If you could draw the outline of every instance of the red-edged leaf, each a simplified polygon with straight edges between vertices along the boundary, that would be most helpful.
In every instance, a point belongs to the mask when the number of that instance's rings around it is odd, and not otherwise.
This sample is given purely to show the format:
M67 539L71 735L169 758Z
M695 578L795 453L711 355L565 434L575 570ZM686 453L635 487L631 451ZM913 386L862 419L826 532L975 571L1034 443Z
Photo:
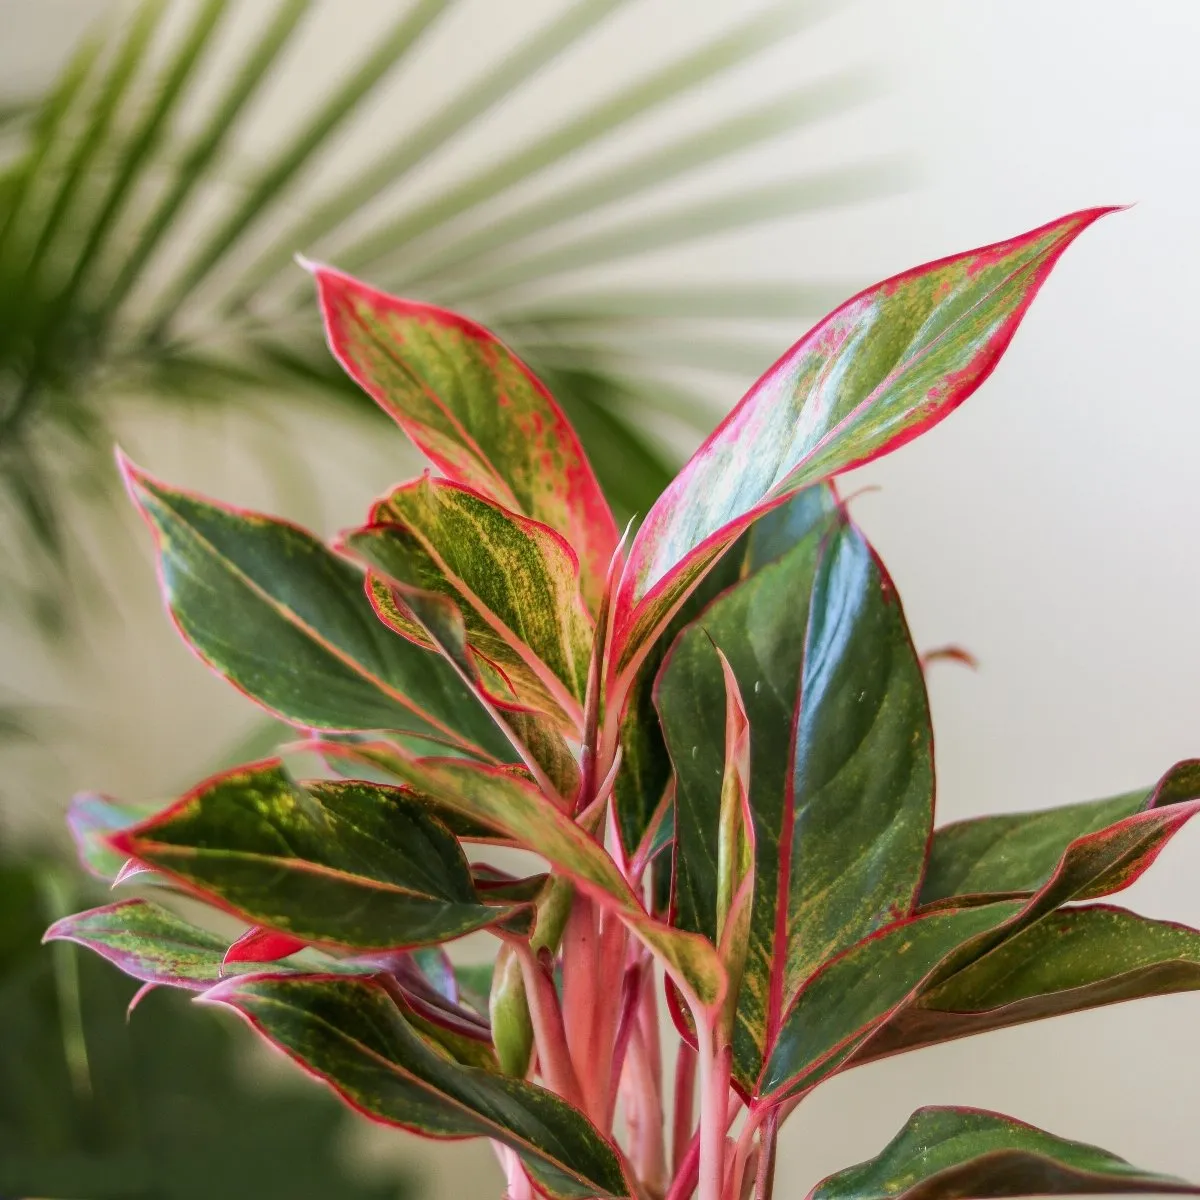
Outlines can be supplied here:
M513 688L515 700L557 717L571 733L579 734L593 635L592 622L579 591L578 561L572 548L552 528L509 511L467 487L427 475L396 489L372 508L369 526L343 535L343 544L401 588L446 594L458 603L465 619L468 642L477 655L500 670Z
M374 619L359 570L302 528L265 516L225 506L163 484L120 458L129 493L154 533L163 594L182 637L204 662L269 711L298 726L331 730L398 730L430 738L502 762L513 754L500 730L450 666L438 656L394 635Z
M725 974L712 943L702 936L672 927L648 915L609 855L591 836L527 780L503 768L490 768L464 760L403 758L400 766L408 783L419 792L472 820L485 824L542 857L620 917L627 927L654 953L690 997L705 1008L717 1005L724 995Z
M1151 920L1112 905L1084 905L1065 908L1047 915L946 979L888 1021L854 1056L855 1065L903 1051L1031 1021L1143 997L1200 989L1200 931L1172 923Z
M50 927L43 940L67 940L88 947L110 961L126 974L145 983L199 990L209 987L222 977L227 940L190 924L158 905L135 898L63 918Z
M1172 766L1154 787L1110 798L1024 813L989 816L952 823L935 831L920 899L923 906L943 902L955 905L1031 894L1048 881L1069 846L1080 837L1104 833L1140 813L1159 811L1200 798L1200 760L1185 760Z
M262 974L228 980L209 991L203 1001L229 1006L312 1075L334 1088L348 1104L372 1119L434 1138L485 1136L500 1141L520 1154L532 1177L547 1195L573 1200L596 1197L624 1197L631 1194L618 1154L584 1115L540 1087L453 1061L444 1051L434 1049L412 1026L387 989L377 981L331 977L301 978Z
M328 267L312 266L330 347L346 371L401 427L423 453L448 477L474 489L503 506L546 524L564 536L580 557L584 596L595 613L617 537L614 520L574 430L544 386L509 348L476 323L441 308L389 296Z
M449 830L405 790L361 781L292 781L278 758L224 772L205 781L161 813L109 839L116 848L180 881L186 888L246 920L312 943L362 950L402 948L447 941L514 915L511 907L486 905L476 893L462 849Z
M631 548L614 603L611 659L615 672L625 672L724 548L755 518L798 489L870 461L916 437L949 414L985 380L1008 345L1035 294L1071 240L1110 208L1078 212L1015 238L915 268L858 294L817 325L763 376L697 452L651 509Z
M800 991L783 1019L756 1090L768 1105L812 1087L838 1069L883 1023L916 997L934 979L947 960L1011 920L1022 910L1019 902L1004 902L964 909L940 911L896 922L847 950L816 973Z
M876 1157L833 1174L814 1187L808 1200L958 1200L966 1196L992 1200L1012 1196L1197 1193L1200 1188L1177 1178L1137 1168L1125 1160L1095 1146L1067 1140L1003 1115L978 1109L929 1107L915 1111L904 1127Z
M846 1064L874 1054L868 1039L890 1023L907 1021L912 1009L958 973L1021 937L1066 905L1106 895L1128 886L1146 870L1172 835L1200 810L1200 798L1183 799L1200 788L1200 770L1186 762L1168 773L1165 791L1176 802L1138 813L1070 842L1046 882L1028 898L995 902L992 897L965 898L992 901L959 907L938 904L856 945L822 969L802 988L784 1020L759 1084L763 1094L775 1100L810 1088Z
M863 537L823 488L792 501L790 532L757 548L764 554L788 547L714 602L676 642L657 682L658 703L676 774L675 918L682 927L710 933L715 883L711 845L721 774L723 681L711 644L719 646L735 672L750 723L750 802L755 828L755 889L748 953L734 1027L734 1079L750 1091L784 1013L801 986L822 964L870 933L910 913L920 884L933 810L932 737L922 675L891 580Z
M306 947L307 943L303 940L262 927L252 927L230 945L224 956L224 964L237 962L254 963L274 962L291 956Z

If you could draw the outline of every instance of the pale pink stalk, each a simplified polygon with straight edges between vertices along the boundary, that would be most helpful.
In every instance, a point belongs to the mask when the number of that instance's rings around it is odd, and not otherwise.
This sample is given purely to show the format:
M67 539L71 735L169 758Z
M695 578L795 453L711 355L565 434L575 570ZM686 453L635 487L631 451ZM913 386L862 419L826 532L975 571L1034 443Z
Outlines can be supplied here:
M569 1051L560 1008L552 977L525 944L517 944L541 1070L550 1089L576 1107L582 1107L582 1094Z
M595 1121L596 1107L596 1086L591 1067L594 1055L595 1005L599 967L599 915L597 907L585 896L576 892L563 937L563 1018L568 1049L580 1083L584 1109Z
M693 1047L681 1039L675 1071L672 1143L672 1170L678 1175L693 1138L694 1128L694 1098L697 1055Z
M730 1068L730 1055L728 1046L716 1046L712 1025L698 1022L698 1059L701 1105L699 1178L699 1200L721 1200L724 1172Z

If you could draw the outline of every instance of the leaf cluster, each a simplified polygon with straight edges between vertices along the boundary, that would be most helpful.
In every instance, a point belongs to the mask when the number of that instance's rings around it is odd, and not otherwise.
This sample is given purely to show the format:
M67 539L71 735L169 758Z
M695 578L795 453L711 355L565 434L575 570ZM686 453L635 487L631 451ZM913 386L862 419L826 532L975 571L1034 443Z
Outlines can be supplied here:
M744 19L451 181L415 193L428 165L509 99L618 19L628 0L576 0L462 83L418 122L387 120L362 163L327 183L316 181L324 160L387 89L400 84L438 36L456 36L457 0L406 3L259 160L247 161L244 130L277 93L277 79L310 29L315 0L270 0L257 19L229 0L138 0L88 33L47 93L0 109L0 516L4 517L9 595L25 595L47 621L61 608L61 568L73 546L63 497L108 482L103 455L117 401L142 396L173 409L203 412L236 399L240 410L273 420L272 399L305 397L366 414L375 412L329 363L292 264L293 253L336 253L341 262L396 286L495 320L554 383L589 446L613 500L643 512L670 478L663 452L632 414L648 406L695 424L696 398L649 384L713 318L743 321L821 311L821 288L694 288L622 291L571 284L579 272L760 221L844 203L889 185L894 172L879 166L802 174L743 191L670 203L651 219L620 210L731 156L842 111L866 94L861 82L845 76L806 83L643 151L608 154L607 141L759 55L816 17L818 5L783 3ZM745 336L711 343L716 367L748 358ZM554 171L567 158L584 168L565 183Z
M230 1009L370 1118L436 1138L490 1137L508 1171L509 1194L563 1197L769 1197L778 1125L818 1085L854 1066L932 1043L1121 1000L1200 987L1200 933L1111 905L1200 807L1200 761L1173 765L1153 787L1111 799L935 827L933 739L923 673L892 578L836 493L833 479L902 445L943 419L985 381L1063 250L1106 210L1093 209L899 275L848 299L769 368L666 489L632 537L619 529L576 433L543 383L501 339L461 314L385 294L329 267L311 266L330 347L345 371L399 426L431 464L328 546L298 527L178 491L122 458L128 492L153 532L166 604L182 636L208 666L301 734L280 756L220 773L149 817L97 796L77 800L71 821L86 864L106 876L135 873L236 915L248 928L232 945L142 898L61 920L47 936L90 946L148 986L177 986ZM822 1182L822 1198L1195 1189L992 1113L922 1109L878 1158ZM668 1148L657 1011L659 981L683 1044ZM462 971L443 947L473 930L495 935L495 967Z

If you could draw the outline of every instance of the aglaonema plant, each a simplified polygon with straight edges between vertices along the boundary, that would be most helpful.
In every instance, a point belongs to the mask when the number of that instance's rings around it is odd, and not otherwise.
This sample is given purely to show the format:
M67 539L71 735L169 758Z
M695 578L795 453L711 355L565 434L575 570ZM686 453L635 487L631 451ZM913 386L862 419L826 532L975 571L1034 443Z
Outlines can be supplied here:
M94 795L74 802L71 827L92 870L188 893L240 918L248 929L231 944L146 899L129 899L58 922L46 936L84 943L150 986L178 986L241 1014L261 1035L371 1119L435 1138L489 1137L511 1197L770 1198L779 1125L823 1081L866 1062L949 1039L1126 999L1200 987L1200 933L1097 901L1131 884L1200 805L1200 761L1175 764L1153 787L1110 799L934 827L933 741L923 675L892 580L834 490L834 477L896 448L942 420L987 378L1065 247L1106 210L1084 210L1007 241L922 266L860 293L816 326L762 376L629 535L621 536L575 435L546 389L502 343L464 317L380 293L330 268L312 267L332 353L428 458L433 469L377 501L364 524L328 545L298 527L170 488L122 458L128 490L154 533L165 600L183 638L208 666L301 733L278 757L217 775L151 816ZM879 1156L823 1180L819 1199L1199 1190L1000 1115L963 1108L922 1108ZM455 965L444 946L478 930L494 937L493 965ZM673 1081L665 1078L663 1030L674 1026L679 1043Z

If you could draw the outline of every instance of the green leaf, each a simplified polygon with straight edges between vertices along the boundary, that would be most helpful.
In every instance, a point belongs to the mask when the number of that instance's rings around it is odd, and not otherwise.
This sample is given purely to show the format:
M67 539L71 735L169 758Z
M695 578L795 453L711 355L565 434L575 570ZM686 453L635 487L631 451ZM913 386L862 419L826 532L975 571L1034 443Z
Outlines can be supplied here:
M1200 932L1180 925L1150 920L1112 905L1069 907L1050 914L1005 941L924 994L917 1003L895 1015L867 1044L854 1061L862 1062L921 1046L1057 1015L1148 996L1200 989Z
M150 984L200 991L231 974L262 969L258 962L228 960L229 940L189 923L172 912L152 902L135 898L64 917L47 929L43 941L70 941L91 949L131 977ZM272 964L271 971L303 974L314 972L362 975L378 973L379 967L372 962L333 958L307 949L285 964Z
M443 740L467 750L500 758L512 757L505 738L447 662L393 634L377 620L364 593L361 574L304 530L270 518L226 507L168 488L122 459L129 492L155 533L164 596L182 635L206 663L271 712L297 725L336 730L394 729Z
M1016 901L945 911L899 921L854 946L820 970L804 986L784 1016L757 1090L771 1104L811 1087L842 1064L885 1021L916 996L952 955L976 944L973 940L1002 926L1022 909Z
M717 881L712 847L720 796L722 675L713 645L728 657L750 720L750 803L754 821L756 882L747 961L736 1013L734 1076L751 1089L785 1012L799 990L821 965L879 928L908 915L916 899L932 817L933 789L932 736L922 674L893 584L865 541L824 489L813 489L756 532L745 561L757 570L714 602L677 641L658 679L658 704L677 779L675 904L679 925L711 935Z
M904 1127L877 1157L826 1177L811 1193L811 1200L957 1200L965 1195L985 1199L1016 1196L1123 1193L1196 1193L1200 1188L1172 1176L1145 1171L1098 1147L1064 1139L1002 1115L977 1109L927 1106L914 1112Z
M179 165L174 181L138 234L130 253L121 264L119 273L104 301L104 309L110 314L121 304L195 188L231 133L238 128L238 118L258 89L270 78L271 70L310 6L310 0L280 0L271 20L224 91Z
M470 489L428 475L400 487L372 508L369 526L344 536L345 545L401 586L446 594L460 604L470 647L505 674L518 701L559 717L577 737L582 731L584 701L593 637L593 624L579 592L579 565L573 550L555 531L540 523L508 511Z
M555 796L564 808L576 797L580 778L577 760L553 718L523 707L514 695L509 678L493 662L476 653L469 644L467 626L461 607L446 595L410 587L403 593L375 569L368 573L367 586L370 603L382 622L405 638L443 655L498 727L504 730L511 744L547 796Z
M1030 897L956 908L936 905L852 948L809 981L786 1016L762 1078L762 1091L783 1095L812 1086L850 1059L885 1022L902 1033L907 1023L917 1021L910 1009L971 964L1030 932L1067 905L1109 894L1129 885L1146 869L1172 835L1200 809L1200 799L1183 800L1200 785L1200 770L1187 761L1169 771L1161 795L1173 797L1174 803L1139 813L1070 842L1047 881ZM1030 934L1030 941L1016 945L1036 945L1041 934ZM877 1054L873 1042L863 1057Z
M101 879L112 882L127 862L127 856L113 850L106 840L107 835L128 828L146 817L147 811L121 805L98 793L80 793L71 800L66 819L82 866L90 873Z
M724 973L712 943L704 937L665 924L648 915L609 855L586 831L528 781L509 770L487 767L464 760L402 758L396 764L412 787L463 816L489 826L538 855L586 889L591 896L615 912L633 933L660 959L676 983L696 1003L708 1008L721 1002L725 985Z
M256 222L262 219L277 199L331 137L353 115L357 107L418 44L422 36L447 7L447 0L416 0L372 46L368 55L348 72L345 80L276 156L271 158L241 197L236 207L198 248L157 310L157 330L163 330L181 304L229 253Z
M1106 799L1026 813L985 817L953 823L935 831L920 903L925 904L951 899L960 904L964 897L1032 894L1050 878L1070 843L1139 813L1194 799L1200 792L1200 762L1177 763L1154 787Z
M536 30L525 42L504 54L497 63L432 114L422 114L422 120L348 182L340 182L336 192L295 223L289 225L249 267L230 301L230 306L242 306L261 286L291 264L296 249L308 250L316 240L332 232L403 179L441 147L586 34L627 0L583 0L568 7L556 21Z
M813 85L806 85L745 112L736 113L710 127L688 132L618 163L606 162L603 168L544 196L540 195L501 216L449 240L419 261L415 269L406 264L402 276L406 289L459 272L500 255L511 258L513 246L605 206L618 203L732 155L743 154L753 145L808 123L819 113L822 119L864 100L868 91L860 79L843 74ZM746 319L748 309L729 302L718 314L705 309L705 315ZM655 317L665 315L668 305L663 303L644 315ZM689 309L692 288L681 298L681 306ZM630 243L618 240L618 253L628 250ZM785 289L766 293L775 300ZM561 311L560 302L553 303L551 311ZM765 290L751 289L752 295L763 295ZM833 298L832 304L843 298L843 292ZM577 236L567 243L568 247L580 240ZM696 234L694 226L685 233ZM567 312L574 306L567 300Z
M229 944L227 940L190 924L155 903L135 899L121 902L63 918L50 927L43 939L72 941L96 951L126 974L147 983L197 990L203 990L224 977L223 960Z
M647 512L674 474L674 463L645 436L638 418L661 393L651 385L641 389L609 373L577 364L563 368L545 367L540 372L586 448L600 484L620 524Z
M877 458L929 429L972 394L994 368L1042 283L1070 242L1108 209L1076 213L1014 239L915 268L858 294L817 325L764 375L689 461L651 510L632 544L613 602L612 672L623 678L695 583L747 525L796 490Z
M421 1190L400 1170L362 1181L346 1166L344 1150L357 1119L325 1088L265 1089L246 1067L253 1050L250 1031L191 1005L193 990L155 989L130 1019L127 1009L141 987L95 955L64 942L49 948L40 945L50 906L66 896L49 897L75 881L55 864L0 855L0 1089L0 1194L10 1197L85 1197L96 1200L154 1196L160 1200L195 1200L209 1189L215 1164L220 1164L222 1200L260 1200L265 1196L286 1196L296 1200L415 1200Z
M656 640L637 671L620 726L621 763L614 782L614 800L620 836L627 855L633 854L659 809L672 774L671 760L663 737L653 695L655 681L670 648L678 637L718 596L799 541L814 520L834 502L822 486L800 494L756 522L701 581Z
M506 346L477 324L445 310L389 296L336 271L314 265L313 270L330 346L339 362L445 475L508 509L549 526L563 536L578 555L585 599L596 612L617 536L613 517L576 435L544 386Z
M467 860L453 835L403 790L357 781L292 782L277 759L214 776L160 814L110 839L123 852L183 882L187 887L251 922L312 942L359 949L399 948L448 941L512 915L512 908L484 906L476 894Z
M260 977L232 979L209 991L204 1000L230 1006L293 1059L337 1090L349 1104L373 1119L436 1138L487 1136L516 1150L539 1186L551 1196L582 1200L586 1197L624 1197L630 1194L619 1160L610 1143L577 1111L538 1086L456 1063L431 1049L409 1025L382 985L366 980Z
M405 785L407 768L399 747L393 743L377 741L340 741L310 740L293 744L296 751L308 751L318 755L329 769L344 778L393 785ZM509 840L497 834L491 826L463 817L459 811L437 803L433 798L413 793L414 798L421 803L460 840L509 845Z

